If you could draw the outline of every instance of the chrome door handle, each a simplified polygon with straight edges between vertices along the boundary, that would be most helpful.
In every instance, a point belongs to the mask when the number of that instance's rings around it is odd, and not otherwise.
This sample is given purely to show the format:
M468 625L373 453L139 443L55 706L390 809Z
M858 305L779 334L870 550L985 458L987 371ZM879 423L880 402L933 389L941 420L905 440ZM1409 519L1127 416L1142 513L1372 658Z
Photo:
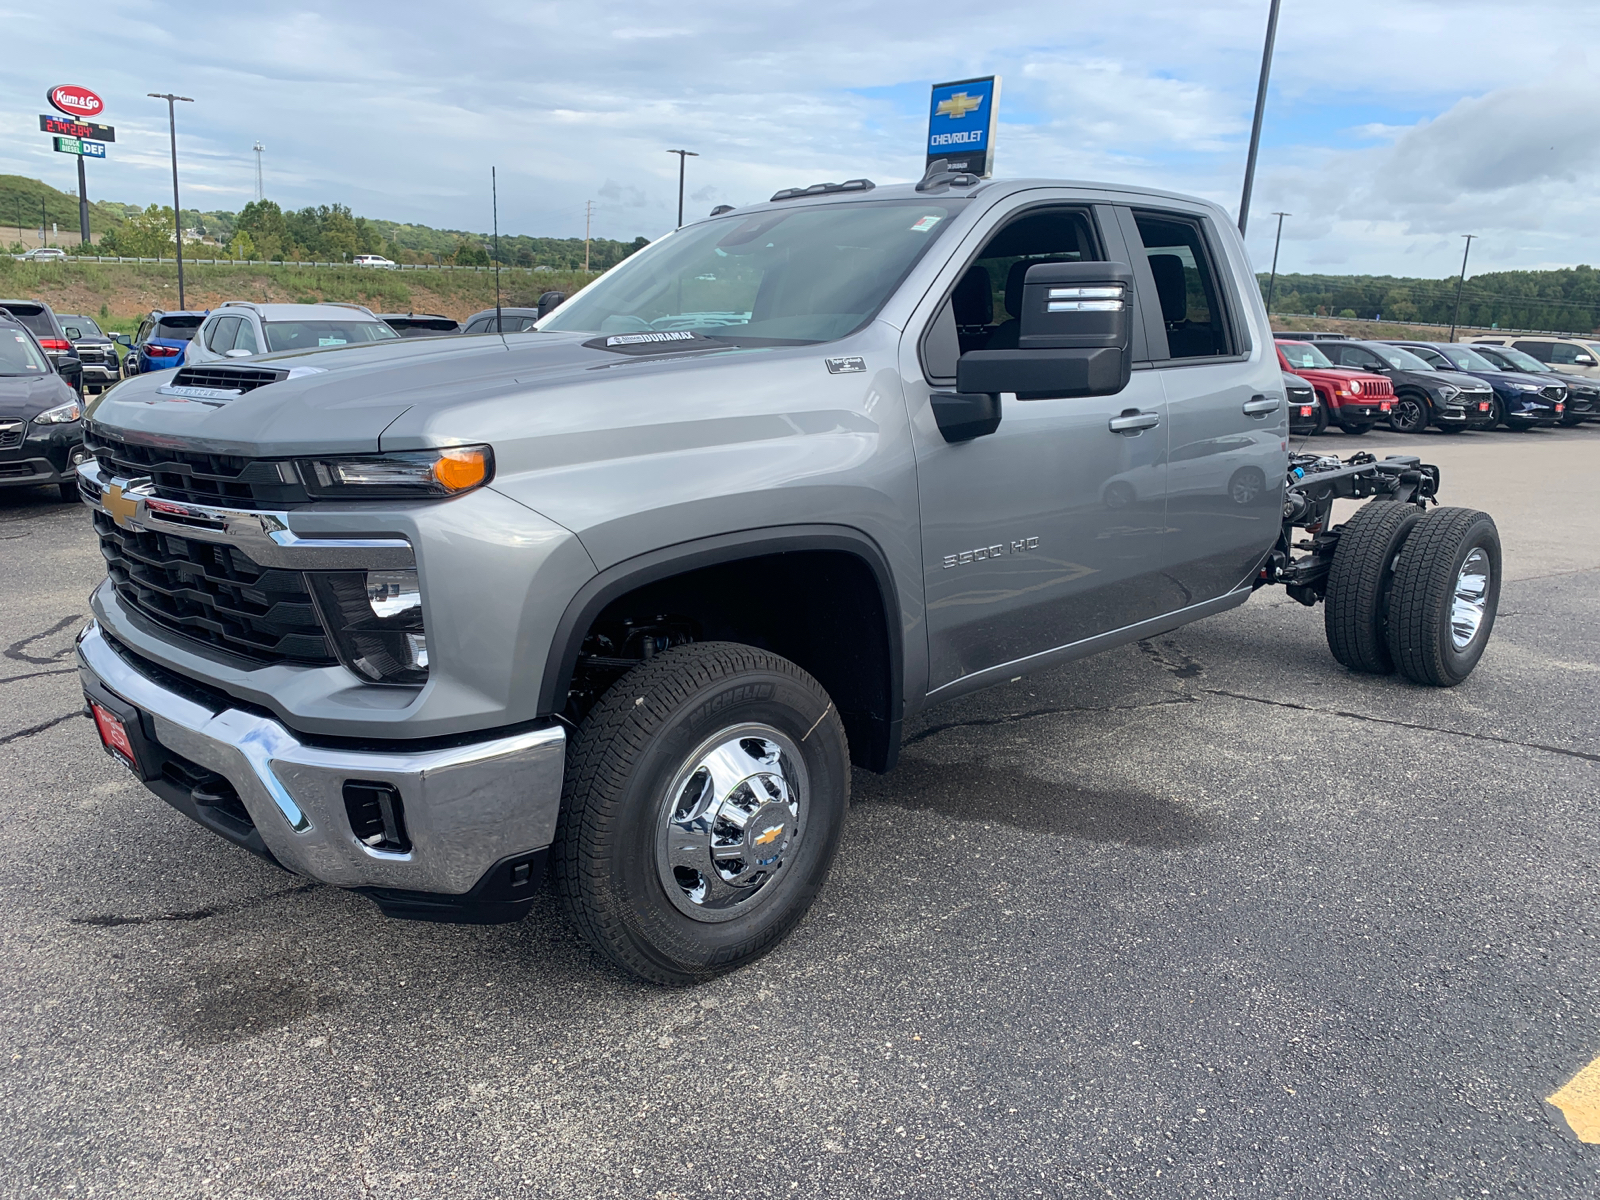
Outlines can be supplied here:
M1130 409L1117 416L1110 419L1108 423L1110 431L1122 433L1127 432L1137 433L1139 431L1156 426L1159 422L1159 414L1154 412L1146 412Z
M1243 404L1243 412L1248 415L1255 416L1263 416L1279 409L1281 401L1278 397L1258 394Z

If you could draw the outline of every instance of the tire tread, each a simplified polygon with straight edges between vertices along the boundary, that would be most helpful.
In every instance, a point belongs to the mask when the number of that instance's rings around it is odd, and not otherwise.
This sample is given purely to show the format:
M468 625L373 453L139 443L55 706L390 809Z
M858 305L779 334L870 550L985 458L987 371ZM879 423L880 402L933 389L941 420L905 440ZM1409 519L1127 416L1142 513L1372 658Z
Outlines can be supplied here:
M1412 505L1374 500L1363 506L1344 524L1329 573L1324 609L1325 631L1329 647L1336 660L1352 670L1370 674L1388 674L1396 670L1386 640L1383 617L1390 588L1387 565L1403 548L1422 515Z

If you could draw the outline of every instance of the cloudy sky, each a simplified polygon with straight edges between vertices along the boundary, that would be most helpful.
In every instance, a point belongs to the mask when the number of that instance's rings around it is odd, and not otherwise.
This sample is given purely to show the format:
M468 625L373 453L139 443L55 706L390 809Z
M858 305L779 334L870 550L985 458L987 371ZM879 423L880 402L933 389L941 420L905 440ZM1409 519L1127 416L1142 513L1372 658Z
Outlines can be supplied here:
M700 152L689 164L688 211L761 199L779 187L866 175L881 183L918 177L930 83L995 72L1003 76L998 174L1139 182L1208 196L1237 211L1268 0L1134 1L898 0L749 0L425 3L202 5L130 0L76 5L70 32L52 9L0 0L8 63L0 78L0 169L75 188L74 164L37 131L47 87L70 82L99 91L118 136L106 162L89 164L91 199L171 202L165 106L145 94L172 90L196 100L178 108L184 206L236 209L254 197L254 141L265 144L266 194L288 207L341 201L360 214L458 228L489 228L489 165L499 166L502 231L581 237L589 199L599 237L659 236L675 223L677 146ZM1284 0L1249 240L1258 267L1271 261L1272 210L1288 210L1280 270L1446 276L1458 269L1462 233L1474 232L1473 270L1600 263L1600 6L1590 1Z

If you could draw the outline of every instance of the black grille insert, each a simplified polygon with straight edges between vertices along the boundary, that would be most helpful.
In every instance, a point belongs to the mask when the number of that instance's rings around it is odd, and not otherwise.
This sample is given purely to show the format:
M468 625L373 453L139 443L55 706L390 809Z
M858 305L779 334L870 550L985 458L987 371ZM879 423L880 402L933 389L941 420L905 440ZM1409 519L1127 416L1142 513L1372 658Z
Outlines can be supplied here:
M0 425L0 449L7 448L14 448L22 443L24 431L24 426L20 423L6 423Z
M197 365L182 367L177 371L172 386L233 390L245 392L280 381L288 376L288 370L279 368Z
M411 844L405 830L402 801L397 788L391 783L350 780L343 785L343 797L352 831L358 839L371 848L400 853L410 851Z
M85 446L98 461L106 478L151 478L157 495L166 499L247 509L279 509L309 502L309 497L292 463L192 451L130 442L104 435L91 424L85 428Z
M120 529L106 513L95 511L93 517L108 572L120 600L131 609L163 627L210 646L258 662L291 661L314 665L335 664L302 572L261 567L236 548L168 534Z

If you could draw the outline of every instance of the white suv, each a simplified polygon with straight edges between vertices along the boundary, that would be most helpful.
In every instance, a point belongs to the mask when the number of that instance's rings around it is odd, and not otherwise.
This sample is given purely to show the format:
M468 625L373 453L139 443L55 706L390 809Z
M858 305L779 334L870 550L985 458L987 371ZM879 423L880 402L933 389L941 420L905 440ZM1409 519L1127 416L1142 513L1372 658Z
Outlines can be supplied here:
M301 350L396 339L396 332L364 306L343 303L303 304L260 304L230 300L208 315L188 347L184 365L249 357L277 351Z
M1530 355L1561 373L1600 379L1600 341L1591 338L1569 337L1550 335L1495 336L1474 336L1469 340L1475 344L1495 344L1509 346Z
M355 255L353 261L354 265L364 267L393 268L397 265L391 260L379 255L367 254Z

